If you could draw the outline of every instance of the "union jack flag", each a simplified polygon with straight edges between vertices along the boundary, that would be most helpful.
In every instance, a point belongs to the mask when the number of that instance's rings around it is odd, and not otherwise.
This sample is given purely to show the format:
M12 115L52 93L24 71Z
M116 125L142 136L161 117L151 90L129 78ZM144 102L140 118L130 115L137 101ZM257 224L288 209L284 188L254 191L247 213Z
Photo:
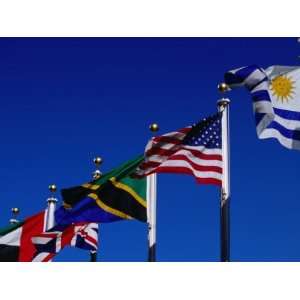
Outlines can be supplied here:
M96 251L98 247L98 223L79 223L64 227L56 226L51 230L43 233L32 238L32 241L36 248L36 253L32 261L35 262L47 262L53 259L54 256L61 251L64 247L68 245L82 249Z

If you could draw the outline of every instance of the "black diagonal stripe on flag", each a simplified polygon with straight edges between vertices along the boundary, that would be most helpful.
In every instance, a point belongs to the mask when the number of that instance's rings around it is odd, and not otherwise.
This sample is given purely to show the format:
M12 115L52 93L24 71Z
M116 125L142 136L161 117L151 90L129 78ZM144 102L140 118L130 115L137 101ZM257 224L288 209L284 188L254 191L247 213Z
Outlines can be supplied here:
M66 189L62 189L61 192L64 202L65 203L73 207L73 206L88 195L93 190L84 187L82 186L77 186L75 187L74 187Z
M138 202L136 198L132 195L123 189L117 187L110 181L109 181L100 189L95 192L100 200L106 205L112 208L123 212L131 217L146 223L147 218L146 213L146 208Z

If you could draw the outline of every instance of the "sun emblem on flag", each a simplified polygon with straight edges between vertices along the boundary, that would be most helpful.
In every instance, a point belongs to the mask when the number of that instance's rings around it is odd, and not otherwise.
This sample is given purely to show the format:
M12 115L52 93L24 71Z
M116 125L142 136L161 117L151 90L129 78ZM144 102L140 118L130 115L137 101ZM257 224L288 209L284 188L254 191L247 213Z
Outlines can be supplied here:
M295 83L292 79L291 77L288 77L284 75L281 75L272 80L270 88L271 88L273 96L276 96L278 101L279 100L283 103L288 101L293 98L294 91L295 87L294 85Z

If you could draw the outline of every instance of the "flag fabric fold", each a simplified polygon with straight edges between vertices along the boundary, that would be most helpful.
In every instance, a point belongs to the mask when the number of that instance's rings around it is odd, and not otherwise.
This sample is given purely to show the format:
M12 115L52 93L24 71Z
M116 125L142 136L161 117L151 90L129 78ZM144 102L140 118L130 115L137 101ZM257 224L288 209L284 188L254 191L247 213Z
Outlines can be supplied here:
M239 86L244 86L250 91L252 98L255 117L257 134L260 139L273 138L277 139L280 144L287 148L291 149L300 150L300 68L292 66L272 66L264 70L256 65L252 65L229 71L224 75L225 82L231 88Z
M127 219L136 219L143 222L147 221L146 210L146 180L131 177L132 174L143 160L142 155L125 163L119 167L114 169L110 172L103 175L98 179L83 185L61 190L61 193L65 204L55 212L56 223L62 225L83 222L92 222L101 223L112 222Z
M183 173L193 175L198 183L222 185L222 147L221 124L222 113L219 113L204 119L195 125L186 127L160 136L153 137L146 146L145 153L145 160L137 169L135 175L140 178L144 177L153 173Z

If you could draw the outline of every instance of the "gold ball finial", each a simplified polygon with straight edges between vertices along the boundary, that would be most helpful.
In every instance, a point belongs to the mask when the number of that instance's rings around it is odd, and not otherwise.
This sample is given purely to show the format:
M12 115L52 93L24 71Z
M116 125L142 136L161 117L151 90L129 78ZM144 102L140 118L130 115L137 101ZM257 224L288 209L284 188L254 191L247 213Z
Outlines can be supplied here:
M150 125L149 128L152 132L157 132L159 129L159 127L157 123L154 123Z
M50 186L49 184L49 191L53 193L56 192L57 188L55 184L51 184Z
M19 208L15 207L13 208L11 208L11 212L15 215L16 215L20 212Z
M100 166L98 165L102 164L103 161L101 157L95 157L94 160L93 159L95 165Z
M224 93L228 91L229 91L229 87L226 83L222 82L223 83L218 84L218 88L219 92Z

